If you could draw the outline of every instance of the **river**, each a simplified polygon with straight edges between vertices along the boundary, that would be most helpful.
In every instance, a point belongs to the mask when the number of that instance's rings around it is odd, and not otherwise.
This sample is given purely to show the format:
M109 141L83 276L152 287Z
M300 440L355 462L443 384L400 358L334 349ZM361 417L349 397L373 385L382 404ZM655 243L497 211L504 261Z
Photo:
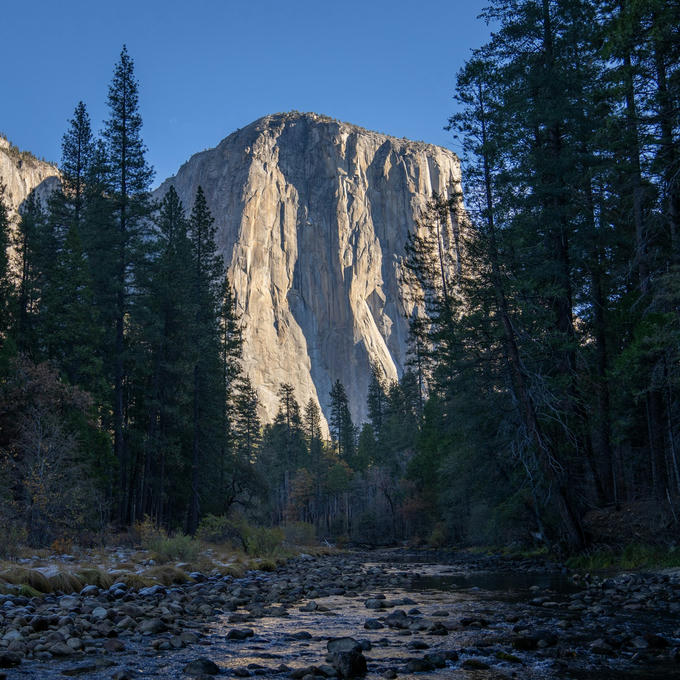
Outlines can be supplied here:
M196 620L169 605L181 600L183 586L157 593L152 604L160 611L180 612L179 620L168 614L168 630L143 635L138 629L115 629L107 637L121 640L122 652L105 652L97 639L84 640L85 651L63 658L25 659L20 666L5 671L10 679L84 677L96 679L155 678L185 678L186 665L202 656L217 664L220 676L280 678L297 677L329 677L333 670L326 659L328 638L350 637L361 643L369 679L394 677L418 680L517 678L523 680L563 678L582 680L680 678L680 665L675 661L680 645L680 618L673 597L680 588L674 575L625 576L576 582L556 565L465 554L412 552L403 550L297 559L275 572L251 572L241 579L209 579L190 587L199 599L219 587L225 607L209 606L210 614ZM115 623L124 613L110 593L101 593L98 601L110 603L109 619ZM85 601L71 616L74 626L92 610ZM182 629L197 636L176 650L172 647ZM135 594L129 591L122 601L135 602Z

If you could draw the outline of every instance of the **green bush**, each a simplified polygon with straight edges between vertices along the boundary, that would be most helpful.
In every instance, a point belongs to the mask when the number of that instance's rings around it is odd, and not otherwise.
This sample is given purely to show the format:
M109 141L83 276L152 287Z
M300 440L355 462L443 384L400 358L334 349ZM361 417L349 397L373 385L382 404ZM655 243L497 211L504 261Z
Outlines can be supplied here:
M442 548L448 543L448 536L445 523L439 522L433 528L427 540L427 544L431 547L436 548Z
M171 537L166 537L160 536L151 540L148 547L157 561L162 563L174 560L188 561L192 561L196 559L200 550L200 546L198 542L189 536L179 534Z
M277 528L258 527L249 523L246 519L241 517L229 518L225 516L208 515L201 521L197 533L197 537L204 541L217 544L229 543L236 547L242 547L248 555L255 557L271 557L279 555L282 551L285 534L283 529ZM304 523L295 523L293 530L296 535L305 537L309 536L309 530Z
M284 538L284 533L282 529L277 527L272 528L262 527L258 527L244 524L244 539L247 553L252 556L259 557L270 557L275 556L281 552Z
M316 543L316 531L313 524L305 522L292 522L283 527L286 542L293 545L304 546L312 545Z
M220 544L228 543L236 547L240 547L246 550L246 544L244 538L244 527L247 527L247 523L242 519L233 520L225 516L206 515L200 522L197 532L197 537L201 540L209 543Z
M0 534L0 558L12 558L17 556L19 552L20 546L26 543L28 533L26 529L17 522L11 520L6 522Z

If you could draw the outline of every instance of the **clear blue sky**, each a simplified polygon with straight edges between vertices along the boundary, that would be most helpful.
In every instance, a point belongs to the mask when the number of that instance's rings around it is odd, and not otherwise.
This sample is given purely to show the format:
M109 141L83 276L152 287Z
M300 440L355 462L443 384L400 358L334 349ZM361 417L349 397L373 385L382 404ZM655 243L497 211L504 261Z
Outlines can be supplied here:
M97 0L6 2L2 8L0 130L17 146L53 161L60 161L62 136L79 99L86 103L96 131L107 116L106 97L113 70L124 42L135 63L148 157L156 170L155 185L171 174L192 154L215 145L229 133L266 114L289 110L312 111L400 137L407 137L454 148L451 135L442 129L454 107L452 96L456 73L472 49L484 43L490 30L478 16L486 1L426 0L377 0L324 2L317 0L118 0L110 3Z

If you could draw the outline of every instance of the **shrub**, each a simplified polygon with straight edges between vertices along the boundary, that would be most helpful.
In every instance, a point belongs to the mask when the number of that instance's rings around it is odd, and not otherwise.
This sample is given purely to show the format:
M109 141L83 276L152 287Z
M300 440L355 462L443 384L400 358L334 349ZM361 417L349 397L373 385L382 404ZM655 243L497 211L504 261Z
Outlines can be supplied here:
M313 524L305 522L292 522L283 527L286 542L293 545L308 546L316 543L316 531Z
M155 560L162 563L173 560L192 561L196 559L200 550L200 546L198 542L189 536L181 534L170 537L166 537L160 536L149 543L149 548L152 553Z
M20 546L26 542L28 534L27 529L17 522L11 520L5 524L0 532L0 558L10 558L18 556L19 552Z
M133 541L137 542L144 547L148 548L150 544L164 537L165 533L161 529L157 527L155 523L149 515L145 515L143 519L135 522L132 530L133 536L132 535Z
M197 532L197 537L203 541L216 544L222 544L226 543L246 549L246 544L244 538L244 528L248 526L244 519L233 520L224 516L207 515L200 522Z
M282 545L284 538L284 533L282 529L277 527L272 528L251 526L246 524L244 527L245 531L244 535L246 551L249 555L259 557L269 557L274 556L281 551Z
M439 521L432 530L428 538L427 542L430 547L440 548L446 545L448 537L445 524Z

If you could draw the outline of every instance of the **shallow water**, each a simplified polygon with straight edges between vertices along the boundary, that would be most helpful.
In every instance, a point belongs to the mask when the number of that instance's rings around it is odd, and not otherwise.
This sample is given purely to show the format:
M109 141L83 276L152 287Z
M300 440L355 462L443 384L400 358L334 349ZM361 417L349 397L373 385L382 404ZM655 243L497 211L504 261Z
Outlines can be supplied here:
M328 638L347 636L369 641L372 648L366 653L369 680L380 678L388 668L394 668L401 679L421 680L514 678L528 680L563 678L578 680L631 680L680 678L680 670L668 662L658 663L652 658L639 661L624 653L612 658L593 654L588 647L593 638L592 630L579 637L578 618L558 606L534 606L529 603L537 594L561 603L577 588L562 572L526 571L467 571L462 566L432 562L364 562L363 569L379 569L394 576L409 574L409 587L383 586L353 595L316 598L317 611L299 611L307 599L288 609L288 616L255 618L239 623L229 623L227 613L212 623L199 643L178 651L156 652L148 647L149 638L137 641L125 637L127 652L108 657L116 666L91 671L79 677L110 679L116 668L129 668L140 678L184 678L183 666L200 655L210 658L230 677L237 668L246 670L254 677L288 677L288 673L277 670L281 663L292 669L324 663ZM365 620L384 616L399 608L407 612L417 607L424 620L451 624L454 630L443 636L389 629L364 630ZM680 621L671 617L660 618L635 612L615 612L601 620L608 628L634 632L669 632L680 626ZM569 640L563 655L553 648L528 652L515 651L507 643L520 630L550 629ZM8 678L63 678L63 671L92 664L92 658L82 657L80 661L25 662L20 668L8 671ZM455 651L460 655L457 662L448 662L445 669L422 673L407 673L405 666L409 658L421 658L425 653ZM378 610L365 608L366 599L383 595L388 601L407 598L416 602ZM227 641L225 636L230 629L251 627L256 635L242 642ZM465 670L462 665L469 658L489 664L489 670ZM276 582L276 574L257 574L239 580L246 585L254 579ZM499 652L512 653L519 661L499 660ZM427 649L410 649L414 643Z

